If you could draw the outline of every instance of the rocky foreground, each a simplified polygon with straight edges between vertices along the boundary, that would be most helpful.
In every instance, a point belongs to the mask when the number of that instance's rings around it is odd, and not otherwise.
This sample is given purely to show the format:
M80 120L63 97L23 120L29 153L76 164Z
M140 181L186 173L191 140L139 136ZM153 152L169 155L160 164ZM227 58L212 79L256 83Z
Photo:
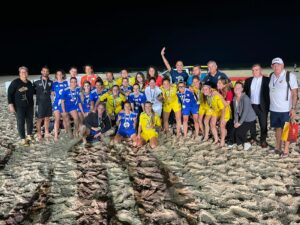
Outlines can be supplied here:
M5 95L1 92L0 101L0 178L0 225L9 224L90 224L109 224L113 225L130 224L141 225L146 224L179 225L192 224L266 224L270 225L281 224L300 224L300 147L293 143L290 157L281 160L278 155L268 154L267 150L255 146L249 151L229 150L190 139L184 141L160 135L160 146L155 150L149 150L148 146L138 149L134 149L125 144L112 146L101 143L85 147L63 136L57 144L52 141L34 144L27 148L21 148L17 146L16 124L15 117L7 112ZM268 142L274 145L274 132L270 129Z

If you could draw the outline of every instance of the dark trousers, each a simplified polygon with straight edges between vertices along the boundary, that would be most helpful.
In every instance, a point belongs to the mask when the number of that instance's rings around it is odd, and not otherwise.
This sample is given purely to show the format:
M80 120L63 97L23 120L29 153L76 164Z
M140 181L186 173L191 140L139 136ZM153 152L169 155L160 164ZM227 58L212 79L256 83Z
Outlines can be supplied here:
M242 125L237 128L233 128L230 134L231 136L231 138L229 138L237 143L237 145L241 145L245 143L247 140L247 132L255 125L255 121L251 121L253 122L243 122Z
M33 106L29 106L31 107L18 107L17 106L16 111L17 127L20 138L23 139L25 138L25 124L26 122L27 134L28 135L32 135L33 129L33 115L34 111L33 110Z
M261 144L265 142L266 142L267 134L267 127L268 111L266 110L262 110L260 106L260 105L251 104L258 118L260 127L260 136L261 134L260 142ZM251 139L255 140L256 138L256 126L253 126L250 131Z

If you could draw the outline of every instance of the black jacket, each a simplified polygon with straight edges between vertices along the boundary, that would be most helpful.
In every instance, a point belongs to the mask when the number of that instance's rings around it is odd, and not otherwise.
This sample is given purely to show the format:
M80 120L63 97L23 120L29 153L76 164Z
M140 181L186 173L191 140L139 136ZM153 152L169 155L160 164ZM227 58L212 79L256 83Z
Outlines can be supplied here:
M268 112L269 110L270 101L269 90L269 86L270 78L265 76L263 76L262 79L260 98L260 107L262 111ZM251 85L253 78L254 77L252 77L245 79L244 90L247 96L251 99Z
M105 111L103 114L101 120L98 120L98 113L96 112L90 112L86 118L85 118L83 123L84 123L86 127L90 129L92 127L98 128L99 126L101 129L101 133L104 133L112 128L111 122L109 117L107 115Z
M24 83L20 78L16 78L18 79L13 80L9 86L7 95L8 99L8 104L13 104L16 108L21 107L33 107L34 103L33 98L34 92L34 88L32 83L28 80L27 83Z

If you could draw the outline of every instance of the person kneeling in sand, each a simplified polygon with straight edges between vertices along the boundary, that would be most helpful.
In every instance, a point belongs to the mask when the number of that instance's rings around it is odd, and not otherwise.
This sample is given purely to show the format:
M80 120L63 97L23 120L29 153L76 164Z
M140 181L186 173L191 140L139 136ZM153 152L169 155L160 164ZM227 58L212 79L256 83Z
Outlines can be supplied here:
M116 123L118 127L118 130L116 135L114 139L114 142L117 143L121 142L124 138L130 138L133 142L133 146L137 145L136 144L136 130L135 128L137 123L136 118L137 120L137 114L131 111L131 105L129 102L125 102L124 106L124 110L123 110L120 112L119 112Z
M153 111L151 102L146 102L145 105L145 112L142 112L139 119L139 124L137 140L137 146L141 146L149 141L150 143L150 147L153 148L157 147L158 143L158 134L157 130L161 129L161 121L159 116Z
M83 124L80 128L80 136L81 134L83 141L84 145L87 141L92 142L99 140L104 136L108 136L112 134L113 134L114 130L112 128L111 121L109 117L106 112L105 105L105 103L100 102L97 106L95 112L90 112L86 118L84 120Z

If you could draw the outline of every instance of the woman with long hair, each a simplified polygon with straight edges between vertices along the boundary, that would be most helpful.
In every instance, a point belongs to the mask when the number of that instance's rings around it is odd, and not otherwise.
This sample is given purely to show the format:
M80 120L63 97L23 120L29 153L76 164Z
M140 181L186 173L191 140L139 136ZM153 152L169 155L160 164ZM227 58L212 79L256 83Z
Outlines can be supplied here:
M146 88L149 85L151 77L152 78L156 79L155 80L156 86L159 87L162 85L163 78L158 73L158 71L156 67L152 66L150 66L147 71L146 79L145 84Z
M141 92L138 84L135 84L133 87L133 92L128 96L128 100L130 104L131 102L131 106L134 112L135 113L139 115L143 110L144 112L144 105L147 100L145 94L142 92Z
M132 141L134 147L136 144L136 139L137 135L136 134L137 114L131 111L131 105L129 102L125 102L124 105L124 110L123 110L118 114L116 124L118 127L118 129L116 135L114 139L114 142L117 143L121 142L122 140L126 138L130 138Z
M175 115L176 123L177 137L180 137L181 127L181 107L177 94L177 88L176 84L171 85L169 80L170 79L166 78L163 80L163 84L161 88L163 96L163 118L164 130L167 134L169 130L169 119L171 111L174 111Z
M199 108L198 108L196 99L193 93L189 89L185 87L185 83L183 82L179 82L178 85L178 94L177 94L181 103L183 119L183 128L184 138L186 138L187 137L189 116L191 115L193 116L195 131L195 138L197 138L199 134L198 114Z
M111 88L113 89L109 92L107 92L99 98L98 102L101 102L106 101L106 110L108 115L111 119L111 120L115 121L118 114L122 109L122 105L126 100L126 98L120 93L120 89L118 85L115 85Z
M58 140L58 136L60 125L62 110L61 103L64 89L68 87L68 83L66 79L66 75L64 71L62 70L58 70L55 74L55 80L52 85L52 94L54 97L53 105L52 105L55 123L54 121L54 140L56 141ZM64 124L64 128L66 128L66 124Z
M144 92L145 86L145 77L143 73L141 72L137 72L136 77L135 75L136 85L137 83L141 92Z
M221 98L225 107L225 112L224 117L220 117L220 123L221 135L220 146L223 147L225 146L225 139L227 135L227 131L226 126L227 122L231 119L231 107L233 99L233 93L231 88L231 84L229 83L227 79L222 78L218 80L217 85L217 89L222 98Z
M81 124L83 121L83 120L88 114L91 110L91 85L89 81L84 81L83 87L81 92L80 95L81 100L82 104L83 113L81 112L79 106L77 109Z
M80 92L78 88L77 87L77 79L73 76L70 80L70 87L65 88L63 92L62 103L61 101L63 119L64 119L66 126L66 130L69 134L71 138L72 136L70 124L69 115L73 117L74 123L74 130L73 134L77 137L79 126L79 118L77 110L78 106L82 114L83 112L82 105L81 103Z
M158 143L158 131L161 127L161 121L159 116L153 111L151 102L146 102L145 105L145 112L142 112L139 119L139 123L137 141L137 145L140 146L147 143L148 142L150 143L150 147L153 148L157 147Z
M212 89L210 85L206 84L205 83L202 89L203 95L203 102L200 106L200 115L205 115L204 121L205 129L205 134L204 141L208 141L209 129L210 127L214 140L213 144L217 144L219 141L219 139L216 125L218 118L221 118L221 120L224 120L225 114L225 107L223 103L222 97Z

